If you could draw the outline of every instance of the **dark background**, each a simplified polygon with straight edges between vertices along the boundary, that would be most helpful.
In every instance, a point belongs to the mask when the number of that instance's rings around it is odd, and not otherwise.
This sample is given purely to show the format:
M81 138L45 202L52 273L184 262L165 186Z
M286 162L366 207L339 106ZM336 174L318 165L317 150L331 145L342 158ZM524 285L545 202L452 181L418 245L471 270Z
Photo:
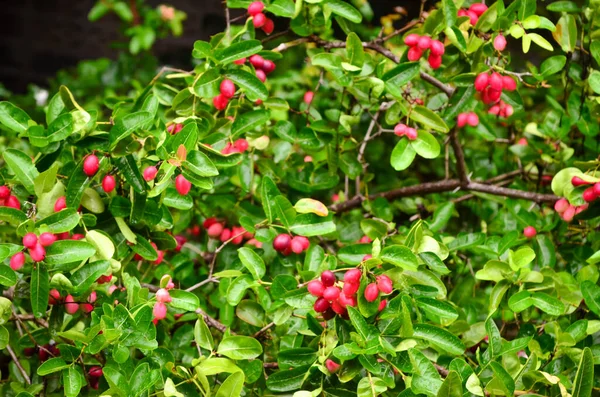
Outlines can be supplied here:
M0 26L0 81L8 89L16 93L24 93L30 83L44 86L46 81L55 75L58 70L75 66L80 60L104 57L115 58L118 51L113 44L120 39L119 29L123 26L116 16L108 15L93 23L88 21L87 16L96 0L0 0L1 13L3 22ZM152 50L161 62L182 67L189 65L191 51L194 41L200 39L206 40L212 35L224 30L225 22L223 1L217 0L170 0L161 1L149 0L148 4L154 6L164 3L169 4L187 13L183 36L174 38L159 39ZM395 0L370 0L375 16L374 22L378 23L379 17L393 12L394 7L401 5L410 12L410 16L418 15L420 0L399 1ZM232 17L241 14L242 10L233 10Z

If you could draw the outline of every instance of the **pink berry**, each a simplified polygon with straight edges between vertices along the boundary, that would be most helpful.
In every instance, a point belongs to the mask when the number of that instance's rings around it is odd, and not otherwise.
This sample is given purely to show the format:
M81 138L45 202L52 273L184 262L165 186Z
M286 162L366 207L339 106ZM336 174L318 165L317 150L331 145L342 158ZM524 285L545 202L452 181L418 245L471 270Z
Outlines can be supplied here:
M65 299L65 310L70 314L75 314L79 308L79 304L75 302L73 296L69 294Z
M408 60L411 61L417 61L421 58L423 51L416 46L409 48L407 55Z
M356 297L347 295L343 292L339 295L338 299L338 303L346 310L347 306L355 307L357 304Z
M172 301L172 299L169 293L166 289L162 288L156 292L156 298L157 302L166 303L168 303Z
M297 236L293 238L290 245L292 252L299 254L303 252L303 245L301 241L297 239Z
M292 239L290 235L286 234L278 234L273 241L273 247L275 250L280 252L285 250L290 246Z
M334 273L328 270L322 272L321 277L320 277L322 282L325 287L329 287L333 286L336 280L336 277Z
M517 89L517 84L515 80L510 76L502 76L502 86L503 90L509 91L513 91Z
M576 207L570 205L564 212L562 215L564 220L567 222L568 222L572 221L576 213Z
M227 106L229 101L224 95L220 94L219 95L213 98L213 104L216 109L220 111L224 110Z
M270 74L272 72L276 69L276 66L274 62L270 60L264 60L262 69L266 74Z
M306 104L310 104L312 102L314 95L315 94L311 91L307 91L304 95L304 97L303 99Z
M116 183L115 178L111 175L106 175L103 179L102 183L102 187L105 192L108 193L112 192L115 188L116 187Z
M93 154L89 154L84 160L83 165L83 170L85 174L89 177L93 177L95 175L99 168L99 160L97 156Z
M0 187L0 199L5 199L9 197L10 197L11 192L9 188L7 186L3 185L1 186Z
M244 152L248 149L249 145L247 140L242 138L237 140L232 145L240 152Z
M325 288L325 289L323 293L323 298L327 299L328 301L332 301L336 300L339 296L340 295L340 291L339 287L332 286Z
M87 301L90 303L94 303L95 302L97 298L97 294L96 291L92 291L88 297Z
M148 182L154 180L158 172L158 169L154 166L149 166L145 168L143 172L143 178Z
M600 182L596 183L595 183L593 187L594 191L594 193L598 196L600 196Z
M477 24L478 20L478 15L474 12L469 10L469 11L466 12L466 14L470 19L470 21L471 25L475 26Z
M412 47L416 46L418 44L420 37L420 35L413 33L408 35L407 35L404 40L404 42L407 46Z
M313 280L308 283L307 288L310 294L316 297L322 297L324 292L325 288L322 283L318 280Z
M230 229L228 228L224 228L220 236L220 240L221 242L225 242L232 238L232 233Z
M274 22L272 19L268 18L266 18L263 26L262 27L263 32L268 35L269 35L273 32L275 27Z
M165 303L159 302L154 303L153 312L154 319L161 320L165 318L166 317L167 309Z
M103 376L103 372L102 368L98 366L91 367L88 373L90 377L98 378L102 376Z
M397 124L394 128L394 131L395 135L402 137L406 132L407 127L408 128L405 124L399 123L401 124Z
M494 71L490 77L489 82L490 88L497 91L501 91L503 87L503 81L502 77L499 73L495 72Z
M466 113L459 113L457 119L457 127L460 128L464 127L467 123L468 114Z
M471 112L467 114L467 121L466 119L467 124L473 127L476 127L479 123L479 119L476 113L472 112Z
M340 368L341 367L340 364L335 363L333 360L329 359L327 359L325 363L327 370L331 373L333 373L337 372Z
M555 203L554 207L555 211L561 214L565 212L569 206L570 205L567 199L565 198L561 198Z
M61 296L59 291L55 289L51 289L49 293L49 303L50 305L54 305L60 302L61 300Z
M506 48L507 42L505 37L501 34L500 34L496 36L493 42L493 44L494 48L498 51L502 51Z
M75 233L77 234L73 234L71 238L73 240L80 240L84 238L85 236L83 234Z
M486 72L482 72L476 76L474 83L474 86L476 90L481 92L482 91L489 85L489 74Z
M438 55L433 55L435 54L431 53L428 58L428 62L431 68L435 70L442 66L442 56Z
M444 54L445 52L445 47L443 43L441 41L437 40L433 40L431 43L430 47L430 51L432 55L440 56Z
M379 294L379 289L376 283L370 283L366 288L364 292L364 296L365 298L368 302L372 302L376 300Z
M481 3L473 3L469 8L469 10L476 14L478 17L482 15L488 8L485 4Z
M47 232L43 232L39 237L39 241L42 246L45 247L52 245L57 239L57 238L54 234Z
M409 140L413 140L417 139L418 135L417 130L414 128L410 127L408 128L407 129L405 135Z
M418 41L417 46L419 49L423 51L429 49L432 42L431 38L428 36L421 36Z
M345 282L343 288L343 292L345 296L350 297L356 294L360 286L359 282L353 283L349 282Z
M362 276L362 274L361 270L357 269L349 269L344 275L344 282L349 283L359 283L360 280Z
M264 64L264 60L261 56L256 54L257 55L252 55L249 59L250 63L256 68L261 70Z
M362 258L362 262L367 261L367 260L372 259L372 255L371 254L367 254Z
M511 117L514 112L514 111L512 106L508 104L507 103L504 109L504 116L507 117Z
M378 310L379 311L380 311L384 310L387 305L387 301L388 300L385 299L381 300L381 301L379 305Z
M66 208L66 197L64 196L60 196L56 201L54 207L54 211L57 212L61 211L62 209Z
M236 88L235 90L235 85L232 81L228 79L225 79L221 82L220 87L220 94L229 99L233 97L235 94Z
M255 1L251 3L248 8L248 13L252 16L254 16L260 13L264 10L264 4L261 2L263 1Z
M264 83L265 82L267 77L266 78L266 73L261 69L257 69L255 73L257 78L262 82Z
M340 315L344 315L347 313L347 309L341 304L340 304L338 300L335 300L331 302L331 308L336 314Z
M594 190L594 187L588 187L583 193L582 197L584 200L585 201L589 203L597 199L597 196Z
M574 187L590 184L590 182L588 182L577 176L573 176L575 177L572 177L571 182Z
M23 252L18 252L12 256L10 260L10 266L12 270L17 271L21 269L24 265L25 261L25 256Z
M293 238L295 239L301 243L302 247L303 250L307 250L310 246L310 242L308 238L303 236L297 236Z
M212 225L207 228L207 233L209 237L216 238L220 236L223 230L223 225L220 223L216 223L214 224L210 224Z
M244 65L246 61L246 58L242 58L240 59L239 59L235 61L234 60L234 64L239 65Z
M495 90L490 87L487 91L488 96L489 100L491 103L495 103L499 101L501 97L501 91L499 90Z
M38 236L34 233L28 233L23 237L22 241L23 245L27 248L34 248L38 241Z
M330 303L325 299L321 297L315 302L313 308L316 312L321 313L325 312L326 310L330 308Z
M88 314L93 311L94 307L92 304L88 303L82 303L80 304L79 305L79 309L84 313Z
M526 226L523 233L526 238L530 239L534 237L537 233L536 229L532 226Z
M184 196L188 194L191 189L192 184L181 174L176 177L175 181L175 185L176 189L180 195Z
M265 23L267 18L266 17L263 13L258 13L253 16L253 24L255 28L259 28L263 27Z
M377 286L379 290L380 291L385 294L389 294L393 291L393 287L391 279L389 277L385 275L380 275L382 276L377 277Z

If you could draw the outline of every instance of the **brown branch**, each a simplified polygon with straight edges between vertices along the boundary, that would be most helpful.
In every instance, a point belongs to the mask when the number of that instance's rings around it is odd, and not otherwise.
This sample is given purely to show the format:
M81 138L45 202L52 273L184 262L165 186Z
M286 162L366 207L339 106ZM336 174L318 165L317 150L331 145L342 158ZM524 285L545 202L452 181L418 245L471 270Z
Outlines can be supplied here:
M30 386L31 384L31 380L29 376L24 368L13 350L10 345L7 345L6 348L11 356L13 361L17 367L19 371L25 380Z
M271 322L264 327L253 335L253 338L257 338L259 337L263 334L269 329L275 325L274 322Z
M551 203L556 201L560 198L552 194L543 194L502 187L475 182L470 182L466 189L467 190L484 193L488 193L494 195L528 200L540 203L543 202Z
M270 363L264 363L263 366L265 368L279 368L278 363L276 362L272 362Z
M445 378L448 376L449 372L449 370L441 366L436 363L433 363L434 366L440 375L444 378Z
M456 159L456 163L458 175L461 182L461 187L466 187L470 182L465 160L464 153L460 144L457 134L457 130L453 129L450 134L450 142L454 151Z
M130 9L132 13L133 17L133 25L136 26L141 24L141 20L139 12L137 7L136 0L130 0Z
M203 316L203 317L205 321L209 326L219 330L219 331L224 332L226 331L228 327L212 317L205 312L200 308L196 309L196 314Z

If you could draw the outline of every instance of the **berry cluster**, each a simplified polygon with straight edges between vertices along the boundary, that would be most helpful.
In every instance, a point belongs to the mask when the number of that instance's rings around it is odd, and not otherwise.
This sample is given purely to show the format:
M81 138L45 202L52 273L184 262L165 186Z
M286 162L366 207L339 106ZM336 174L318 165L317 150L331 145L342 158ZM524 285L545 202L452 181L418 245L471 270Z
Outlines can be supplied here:
M46 255L45 247L52 245L57 240L57 236L48 232L41 233L39 237L34 233L29 232L22 239L23 246L28 250L29 255L34 262L38 262L43 261ZM21 251L13 255L10 260L10 266L14 271L18 271L24 266L26 259L24 253Z
M514 112L514 111L511 105L505 103L504 101L500 100L498 103L490 107L488 113L494 115L501 117L507 118L511 116Z
M234 143L228 142L226 145L221 151L222 154L226 155L234 153L242 153L244 152L248 149L249 145L247 140L243 138L240 138L233 142Z
M248 14L253 17L253 24L255 28L261 28L265 34L269 35L273 32L274 28L274 22L263 14L262 12L264 9L264 4L260 1L255 1L250 4L248 8Z
M232 81L228 79L223 79L220 85L220 94L213 98L213 104L216 109L220 111L224 110L227 106L229 101L235 94L236 89L235 85Z
M393 290L393 285L391 280L387 275L376 276L376 282L368 284L364 292L365 299L369 302L375 301L378 297L380 293L386 294L390 294ZM384 301L381 302L384 303L380 306L380 310L386 307Z
M247 231L241 226L233 226L230 228L226 228L224 222L219 222L216 218L212 217L206 219L203 223L204 228L207 230L207 233L210 238L217 239L223 242L230 240L233 245L240 245L245 240L247 240L247 244L252 245L258 248L262 248L262 243L256 240L253 234Z
M169 275L164 275L161 279L160 284L165 287L159 289L156 293L155 298L156 298L156 302L153 307L153 323L156 325L158 322L166 317L167 309L166 304L172 301L169 291L175 287L174 283Z
M9 187L4 185L0 187L0 206L4 206L20 210L21 208L21 204L16 196L13 196Z
M401 123L399 123L394 128L394 134L400 137L405 136L410 140L414 140L418 138L418 133L416 129Z
M293 253L299 254L307 250L310 246L310 242L307 237L301 236L295 236L293 237L288 234L282 233L275 237L273 241L273 247L276 251L280 252L284 255L287 256Z
M95 305L93 305L97 298L97 294L96 291L92 291L85 302L76 302L73 296L69 294L63 299L59 291L55 289L51 289L49 293L49 305L56 305L64 303L64 307L66 312L73 315L79 310L84 313L88 314L93 311Z
M423 55L425 51L429 50L430 52L428 59L428 63L432 69L438 69L442 63L442 55L444 54L445 50L444 44L438 40L433 40L428 36L423 36L413 33L405 36L404 42L409 48L407 56L409 61L418 61Z
M471 25L475 26L477 24L479 17L489 8L485 4L481 3L474 3L467 9L460 9L457 14L459 17L464 16L468 16L470 21Z
M573 177L571 182L575 187L580 186L591 185L583 192L582 196L583 200L587 203L593 202L600 197L600 182L596 183L586 181L576 176Z
M580 213L588 208L589 204L585 204L580 206L572 206L566 198L561 198L555 203L554 208L555 210L564 221L569 222L573 220L574 216Z
M503 90L508 91L514 91L517 87L516 81L511 76L503 76L497 72L481 72L475 79L474 86L477 91L481 93L481 99L484 104L495 104L489 109L489 113L502 117L510 117L513 113L513 109L511 105L505 103L500 99Z
M479 123L479 119L476 113L472 112L465 112L467 113L462 113L458 114L457 121L457 126L458 128L462 128L466 125L473 126L471 127L476 127Z

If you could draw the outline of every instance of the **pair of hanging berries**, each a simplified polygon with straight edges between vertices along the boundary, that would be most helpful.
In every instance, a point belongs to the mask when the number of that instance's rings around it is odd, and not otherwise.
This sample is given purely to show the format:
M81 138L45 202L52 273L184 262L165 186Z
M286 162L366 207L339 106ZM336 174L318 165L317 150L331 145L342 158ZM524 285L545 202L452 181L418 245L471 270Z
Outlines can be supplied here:
M250 4L248 8L248 14L253 17L253 23L254 27L262 29L265 34L269 35L273 32L274 28L274 22L263 13L264 7L264 3L260 1L255 1Z
M574 216L580 213L585 210L589 207L588 202L580 206L572 206L566 198L561 198L555 203L554 208L555 210L564 221L569 222L573 220Z
M0 206L4 206L9 207L20 210L21 206L21 205L17 197L12 195L11 192L10 188L7 186L3 185L1 186L0 187Z
M489 8L485 4L481 3L474 3L467 9L460 9L457 14L459 17L464 16L468 16L471 25L475 26L477 24L479 17Z
M213 98L213 104L217 110L222 111L227 107L229 101L235 94L236 89L234 84L231 80L227 79L223 79L220 85L220 94Z
M418 138L418 133L416 129L401 123L399 123L394 128L394 134L400 137L405 136L410 140L414 140Z
M408 61L418 61L423 56L424 52L428 50L430 51L428 59L428 63L432 69L438 69L442 63L442 55L444 54L445 50L444 44L438 40L433 40L428 36L421 36L414 33L406 36L404 42L409 48L407 55Z
M470 126L475 127L479 124L479 120L478 115L474 112L467 112L463 113L460 113L457 118L457 127L460 128L465 127L463 126L468 125Z
M310 241L306 237L302 236L295 236L293 237L288 234L283 233L278 235L273 241L273 248L277 251L281 253L286 256L292 253L300 254L308 249L310 245Z
M29 232L22 239L23 246L28 249L28 252L31 258L35 262L39 262L44 260L46 255L45 247L52 245L57 240L57 236L48 232L41 233L39 237L34 233ZM10 266L13 270L18 271L24 266L26 259L23 252L18 252L12 256L10 262Z

